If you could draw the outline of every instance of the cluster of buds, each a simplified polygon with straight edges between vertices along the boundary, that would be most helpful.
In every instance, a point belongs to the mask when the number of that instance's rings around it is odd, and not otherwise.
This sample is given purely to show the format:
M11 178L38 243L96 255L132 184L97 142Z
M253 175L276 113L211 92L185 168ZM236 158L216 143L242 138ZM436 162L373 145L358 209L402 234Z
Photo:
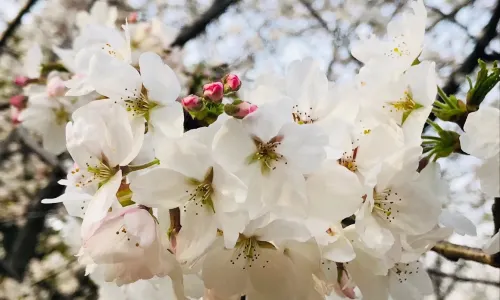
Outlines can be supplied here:
M241 88L241 80L236 74L228 74L220 81L212 82L208 83L203 86L203 96L199 96L191 94L181 99L182 106L195 117L199 119L204 119L212 110L219 114L223 112L236 118L243 118L257 109L257 106L241 100L237 98L233 103L223 105L222 101L224 97L234 96L234 94Z

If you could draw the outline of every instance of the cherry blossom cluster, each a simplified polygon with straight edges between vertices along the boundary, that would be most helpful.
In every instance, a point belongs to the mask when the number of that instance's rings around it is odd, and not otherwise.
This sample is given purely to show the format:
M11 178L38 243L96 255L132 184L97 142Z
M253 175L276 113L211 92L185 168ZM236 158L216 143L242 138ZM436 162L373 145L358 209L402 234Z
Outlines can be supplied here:
M71 216L81 218L78 260L94 278L127 286L165 278L172 299L239 299L243 296L250 300L323 299L332 293L351 299L361 296L368 300L421 299L433 292L430 279L419 259L421 255L454 232L475 235L475 227L467 218L442 208L449 194L436 159L443 156L441 146L450 141L467 153L485 160L478 173L483 191L492 196L499 196L499 109L485 106L469 113L461 136L439 131L439 126L427 118L436 110L437 79L434 61L419 61L423 46L427 14L422 0L416 0L401 17L389 23L386 38L372 37L356 42L351 54L364 65L352 81L342 84L330 82L317 62L308 58L291 63L284 74L266 73L251 83L243 83L236 74L228 74L218 81L206 83L199 95L183 94L182 77L167 64L164 49L168 46L166 29L158 22L128 24L115 28L116 10L98 1L99 8L83 17L72 49L53 48L63 63L44 66L39 48L30 49L25 62L27 76L17 78L17 84L25 86L24 95L12 99L12 105L21 111L18 120L25 126L40 134L45 148L56 153L68 151L75 163L62 183L66 193L55 199L44 199L44 203L62 202ZM427 121L437 128L439 136L421 136ZM493 253L498 240L484 249ZM495 130L483 131L484 125ZM427 164L422 169L422 156Z

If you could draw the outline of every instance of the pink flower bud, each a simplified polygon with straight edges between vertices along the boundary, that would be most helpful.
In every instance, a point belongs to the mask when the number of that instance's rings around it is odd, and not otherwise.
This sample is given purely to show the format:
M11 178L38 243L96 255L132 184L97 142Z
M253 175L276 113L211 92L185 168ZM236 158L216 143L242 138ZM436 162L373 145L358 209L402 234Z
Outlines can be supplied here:
M190 95L183 98L182 98L181 102L183 107L188 111L198 111L203 107L203 103L199 97L195 95Z
M20 87L22 87L26 86L29 80L29 78L25 76L19 75L20 76L16 76L14 80L14 84Z
M9 99L9 104L18 109L22 109L25 108L27 97L21 94L13 96Z
M228 74L225 78L225 87L230 91L238 91L241 85L241 81L237 75L232 74Z
M220 82L213 82L211 83L205 84L203 87L203 92L204 96L211 100L215 102L219 102L222 100L224 92L224 88L222 83Z
M352 288L352 283L347 272L343 269L342 271L339 283L340 289L343 295L348 298L351 299L355 299L356 295L353 286Z
M64 82L61 78L57 76L50 79L47 84L47 92L48 96L53 97L57 97L64 96L66 88Z
M252 104L248 102L242 101L236 104L235 105L236 102L232 104L228 104L224 106L224 109L225 113L236 118L241 119L252 113L258 109L257 105Z
M138 21L139 17L139 16L138 12L131 12L128 16L127 20L129 24L130 23L136 23Z

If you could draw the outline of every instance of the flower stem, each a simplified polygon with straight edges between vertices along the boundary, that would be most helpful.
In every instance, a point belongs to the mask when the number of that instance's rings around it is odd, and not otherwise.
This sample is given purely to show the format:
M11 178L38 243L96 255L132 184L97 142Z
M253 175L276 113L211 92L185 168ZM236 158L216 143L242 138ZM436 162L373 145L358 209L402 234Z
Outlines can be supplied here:
M124 176L132 172L145 169L150 167L156 165L160 164L160 162L156 157L154 160L148 163L140 165L130 165L122 167L123 174Z

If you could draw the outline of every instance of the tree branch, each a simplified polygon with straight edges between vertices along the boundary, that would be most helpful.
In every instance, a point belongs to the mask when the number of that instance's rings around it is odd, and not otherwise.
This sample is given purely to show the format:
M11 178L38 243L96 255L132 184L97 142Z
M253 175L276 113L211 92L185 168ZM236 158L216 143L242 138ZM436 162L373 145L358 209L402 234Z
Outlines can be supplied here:
M21 9L15 18L10 22L0 38L0 55L6 45L9 38L13 35L17 28L21 23L23 16L28 13L31 8L36 4L37 0L28 0L24 6L23 5Z
M496 29L500 20L500 1L498 1L496 6L493 11L493 13L488 23L483 30L482 36L478 39L476 44L473 50L465 60L461 66L450 75L450 78L446 85L443 88L443 90L447 95L454 94L457 92L460 85L457 81L457 77L469 74L474 71L478 64L478 59L485 57L485 49L489 44L498 34Z
M36 247L38 243L39 236L44 227L47 214L55 205L42 204L40 200L47 198L55 198L62 194L64 190L64 186L58 184L58 180L66 175L62 172L55 171L48 185L39 192L35 200L29 205L28 212L34 216L27 219L25 225L17 231L16 238L11 248L7 252L5 264L15 275L15 279L22 281L27 266L32 257L34 256Z
M241 1L239 0L214 0L210 8L201 15L199 19L192 24L181 29L180 33L170 46L173 47L181 47L185 44L190 40L196 37L204 32L209 24L220 16L232 5Z
M496 268L500 268L500 260L498 256L485 254L481 249L458 245L449 242L443 241L435 245L432 249L435 252L441 255L451 261L457 261L461 259L471 261L473 261L484 264L489 265Z
M436 269L428 269L427 272L432 276L444 278L449 278L455 281L483 284L497 286L495 287L500 287L500 282L498 281L482 279L470 278L463 277L452 274L448 274Z

